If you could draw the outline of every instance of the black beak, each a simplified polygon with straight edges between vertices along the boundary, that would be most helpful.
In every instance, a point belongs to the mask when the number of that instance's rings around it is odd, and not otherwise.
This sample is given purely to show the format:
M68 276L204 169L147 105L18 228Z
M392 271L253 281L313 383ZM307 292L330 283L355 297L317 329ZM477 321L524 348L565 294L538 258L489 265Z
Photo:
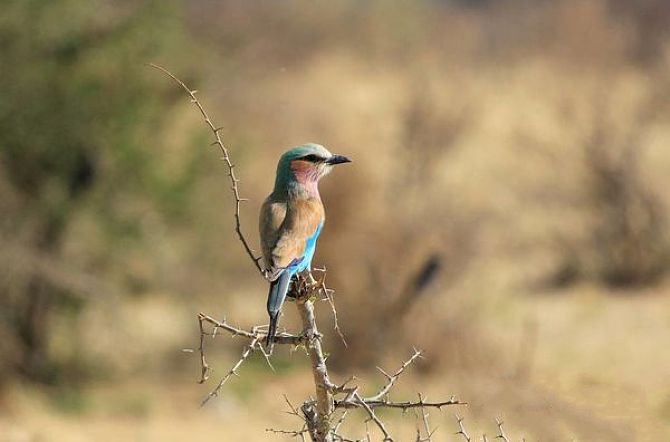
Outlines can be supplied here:
M352 162L352 160L345 156L341 155L334 155L329 158L329 159L325 160L326 164L333 165Z

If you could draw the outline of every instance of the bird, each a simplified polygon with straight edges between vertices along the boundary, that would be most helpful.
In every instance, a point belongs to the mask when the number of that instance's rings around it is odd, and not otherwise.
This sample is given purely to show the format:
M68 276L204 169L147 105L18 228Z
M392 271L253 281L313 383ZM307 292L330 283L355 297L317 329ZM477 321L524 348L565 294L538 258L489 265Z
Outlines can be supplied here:
M325 213L318 189L319 180L330 172L335 165L351 162L351 159L343 155L333 154L320 144L308 143L287 150L279 159L276 171L276 176L273 190L262 204L259 216L259 232L266 277L270 282L267 304L269 323L266 346L270 346L274 342L280 313L292 279L295 275L306 270L311 270L311 262L314 255L317 241L325 222Z

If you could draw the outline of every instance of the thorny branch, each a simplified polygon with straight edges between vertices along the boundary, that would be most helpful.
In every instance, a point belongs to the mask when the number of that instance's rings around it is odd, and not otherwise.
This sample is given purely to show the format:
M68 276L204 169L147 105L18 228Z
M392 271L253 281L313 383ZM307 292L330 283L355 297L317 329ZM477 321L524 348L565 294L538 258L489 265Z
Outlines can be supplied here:
M267 334L261 327L254 327L250 330L244 330L233 326L227 323L226 320L219 321L201 312L198 316L200 332L200 341L199 350L201 366L201 378L198 383L203 383L207 381L210 369L205 356L205 340L208 335L213 338L217 336L219 330L224 330L230 333L233 337L239 336L250 339L250 344L245 347L241 358L226 374L219 382L215 389L210 392L200 405L203 406L211 399L217 396L225 383L229 380L232 375L237 375L237 371L250 355L253 352L257 350L262 353L271 369L273 369L268 356L261 343ZM298 336L285 333L279 333L275 338L275 343L295 345L293 346L304 345L309 341L305 335ZM206 331L205 322L212 325L211 331Z
M266 432L270 432L275 434L286 435L294 437L300 437L304 442L304 434L308 432L307 428L303 427L303 429L299 430L286 430L276 429L270 428L266 429Z
M510 442L504 430L503 425L503 421L496 419L496 423L498 428L499 434L495 437L502 440L505 442Z
M190 89L185 83L164 67L153 63L149 63L150 66L161 71L172 79L183 89L187 92L191 99L191 102L197 107L205 122L213 133L215 140L211 145L217 145L221 151L222 157L228 169L228 173L231 183L231 188L235 201L235 210L234 214L235 222L235 230L246 252L253 262L258 271L265 277L264 272L260 264L261 257L255 256L241 229L241 222L240 211L241 203L249 200L240 197L240 193L238 184L239 180L235 174L235 167L230 158L228 149L224 145L219 133L223 128L215 126L205 109L196 96L197 90Z
M370 418L377 426L380 429L384 436L383 442L394 442L387 430L383 422L377 417L375 413L367 402L356 392L353 396L357 404L366 411Z
M415 349L413 355L406 361L402 365L396 372L392 375L387 374L384 370L379 367L376 368L388 379L388 381L375 396L368 398L368 401L372 401L377 400L386 396L392 388L397 380L402 374L405 370L408 367L417 359L421 357L421 352Z
M464 418L457 415L455 417L458 426L458 430L455 434L461 436L467 442L472 442L472 439L470 435L467 431L463 423ZM496 418L496 423L498 430L498 434L494 439L500 439L504 442L511 442L504 430L502 421ZM481 435L481 440L484 442L488 441L486 434ZM525 442L525 437L520 441Z
M349 346L348 345L344 335L339 326L337 312L334 301L333 296L334 290L327 288L325 283L326 271L325 265L322 269L313 269L322 273L321 277L316 281L323 295L325 300L327 300L331 309L334 325L334 329L337 333L341 340L345 348Z
M316 326L313 303L308 296L307 298L297 298L296 301L303 325L303 334L308 337L307 348L312 364L312 371L314 382L316 389L316 398L315 403L317 416L316 429L317 441L325 441L329 439L331 431L331 426L330 419L334 411L333 394L333 385L329 378L325 357L321 345L321 339Z
M417 427L417 437L416 442L432 442L432 435L435 430L431 430L428 421L428 414L425 410L424 406L420 407L421 412L422 420L426 434L426 438L421 438L421 432ZM419 402L422 403L425 402L421 393L419 393Z
M267 331L264 330L265 326L258 326L254 327L250 330L246 330L232 326L224 319L220 321L215 319L210 316L201 313L197 316L201 324L205 322L209 323L214 326L212 333L202 332L206 335L210 334L214 338L220 329L227 331L234 337L239 336L250 339L258 338L260 340L267 336ZM275 337L275 343L279 344L300 345L304 345L309 339L303 335L294 335L286 333L278 333ZM320 333L315 337L321 338Z
M471 442L471 439L464 426L463 422L464 418L456 415L456 418L459 429L455 434L460 435L467 441L465 442Z
M201 368L201 378L199 381L200 384L206 382L209 377L209 366L206 360L205 353L205 337L207 334L204 330L203 321L205 316L201 313L199 316L199 320L200 340L199 349Z
M375 408L421 409L428 439L422 439L418 434L417 441L430 441L432 433L429 429L425 407L440 408L449 405L464 404L451 397L448 401L436 402L427 402L420 394L417 402L391 402L387 396L402 373L422 354L418 350L391 376L379 367L380 372L387 378L387 382L374 396L364 397L360 395L358 386L346 387L353 377L339 386L330 381L324 354L321 345L322 336L318 331L314 314L313 302L321 292L329 302L334 316L335 329L346 347L346 342L338 324L336 311L331 295L332 291L325 286L325 268L319 282L311 276L299 276L292 289L303 323L303 333L299 335L279 333L274 340L274 344L286 344L294 346L304 346L310 356L316 392L316 399L311 398L302 404L301 413L286 399L292 413L305 422L302 430L281 430L267 429L271 432L299 437L304 440L307 433L313 442L351 441L337 433L351 408L362 408L382 433L386 442L393 441L385 425L375 412ZM271 368L269 356L264 350L261 343L268 333L259 326L246 330L230 325L225 319L220 321L200 312L198 316L200 333L199 351L201 367L200 383L204 383L209 378L210 368L205 357L205 343L207 335L214 338L220 330L249 340L242 353L241 357L221 379L217 385L202 402L202 406L219 394L222 388L254 351L260 350ZM186 91L216 139L211 145L218 145L227 168L235 203L235 230L244 249L258 271L265 277L265 273L260 264L261 257L256 257L242 231L240 213L241 203L248 200L240 197L239 180L235 174L235 167L220 136L221 127L216 127L196 96L197 91L189 88L186 84L164 67L150 62L150 66L164 73ZM332 425L331 420L338 409L345 409L336 424ZM366 441L372 441L366 420ZM205 323L210 325L211 331L207 331ZM462 434L466 434L459 419ZM502 422L499 426L502 436Z
M418 408L435 408L440 409L445 406L456 405L466 405L468 402L462 402L452 398L446 401L438 402L417 401L413 402L411 401L395 402L384 400L380 400L372 401L368 399L364 399L365 403L371 408L384 408L399 409L403 411ZM335 401L335 408L339 409L342 408L347 409L360 407L359 403L350 399L349 400Z
M427 402L421 394L418 401L393 402L388 399L388 394L398 379L412 363L421 356L421 352L414 350L412 356L406 361L401 366L392 376L380 369L387 379L386 383L379 392L369 397L362 397L357 386L347 388L346 385L350 380L339 386L330 385L334 396L345 395L342 399L334 399L334 410L342 409L346 410L358 408L364 410L367 414L370 421L374 423L384 436L383 441L393 441L389 431L374 410L378 408L398 409L405 411L412 409L422 409L425 414L425 408L435 408L440 409L445 406L467 404L452 397L448 401L432 402ZM344 419L343 415L332 433L335 440L347 440L339 435L337 430ZM432 437L432 432L428 429L428 440ZM305 404L310 404L309 400Z
M369 419L382 433L385 441L394 441L389 431L384 423L374 411L379 408L396 409L404 411L411 409L421 409L424 416L427 436L422 442L431 440L432 432L427 425L426 407L440 409L445 406L466 404L452 397L446 401L429 402L420 394L418 401L391 401L388 396L402 374L422 355L417 349L392 375L379 368L387 381L373 396L365 397L360 394L358 386L347 386L356 379L352 377L338 385L330 380L321 344L322 335L317 331L312 301L314 293L320 289L318 284L309 285L304 280L295 285L299 288L296 301L302 317L304 330L301 335L282 333L277 335L275 343L280 345L305 346L312 361L312 371L316 388L316 399L311 398L303 403L299 411L287 400L291 414L299 417L306 425L300 430L278 430L270 429L271 432L302 437L306 434L314 441L344 441L351 440L341 436L338 432L350 409L361 409L368 415ZM248 330L234 326L225 320L217 320L202 313L198 317L201 331L200 344L200 355L202 373L207 373L209 367L206 361L204 340L207 336L214 337L221 331L227 332L234 337L248 339L249 343L244 349L241 357L219 382L215 389L204 399L203 404L217 396L224 385L238 370L251 353L262 348L261 342L268 332L262 327L254 327ZM334 425L330 421L337 410L343 410L342 414Z
M201 402L201 406L205 406L207 402L214 397L218 396L221 389L224 385L230 378L233 375L238 375L237 371L243 363L249 356L257 345L261 345L260 344L257 338L253 338L247 347L246 346L239 361L233 366L219 382L215 389L211 391L205 399Z

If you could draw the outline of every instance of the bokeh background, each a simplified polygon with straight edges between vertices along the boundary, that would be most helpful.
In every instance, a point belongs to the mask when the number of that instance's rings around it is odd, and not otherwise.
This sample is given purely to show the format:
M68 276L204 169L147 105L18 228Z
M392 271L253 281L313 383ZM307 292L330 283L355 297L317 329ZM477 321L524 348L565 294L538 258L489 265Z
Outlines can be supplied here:
M314 263L327 266L348 348L336 337L327 305L319 306L318 316L336 381L354 374L371 389L383 382L374 366L393 369L417 346L426 356L402 381L393 397L414 398L419 391L433 400L453 394L470 405L430 414L437 440L458 440L453 412L460 413L473 436L496 434L495 418L502 418L513 440L574 441L670 441L670 87L670 3L664 0L222 1L2 0L0 10L0 441L177 441L213 438L224 441L290 440L264 431L301 426L287 411L282 395L299 404L309 393L311 379L304 352L276 351L274 373L256 355L216 400L202 410L197 404L213 385L198 385L197 318L199 310L244 326L264 323L266 288L235 238L227 172L199 115L182 91L147 62L164 64L194 88L222 131L241 178L243 228L255 247L257 208L272 186L276 159L286 148L312 140L355 159L321 183L329 218ZM222 335L208 345L214 380L236 362L243 343ZM415 415L384 414L399 440L414 440ZM364 437L364 426L353 419L346 431L353 438ZM296 313L288 306L282 323L297 330Z

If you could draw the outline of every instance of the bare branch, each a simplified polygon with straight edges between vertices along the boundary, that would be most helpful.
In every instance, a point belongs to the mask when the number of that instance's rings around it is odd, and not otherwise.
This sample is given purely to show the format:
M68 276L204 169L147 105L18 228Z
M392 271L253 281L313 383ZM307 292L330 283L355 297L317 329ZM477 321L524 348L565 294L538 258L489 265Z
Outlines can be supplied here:
M413 402L409 401L397 402L393 402L385 400L374 400L364 399L366 405L372 408L387 408L400 409L404 411L416 408L435 408L440 409L445 406L458 405L467 405L467 402L462 402L452 398L450 400L439 402L431 402L421 401ZM350 409L359 407L358 402L351 400L335 400L335 408Z
M268 428L264 431L273 433L278 434L286 435L298 438L299 436L304 442L304 434L308 432L307 428L303 426L303 429L299 430L285 430Z
M415 350L413 355L392 375L380 369L388 381L377 394L369 398L363 398L358 392L358 386L346 387L348 383L356 378L350 378L339 386L333 384L326 378L314 382L318 385L325 385L332 395L345 394L344 399L335 399L332 403L333 410L340 409L346 410L356 408L363 409L368 415L370 419L384 433L384 441L393 441L384 424L373 410L377 408L383 408L400 409L404 411L411 409L421 409L423 414L427 437L422 440L419 434L419 440L426 442L431 441L433 432L428 425L425 408L440 408L444 406L461 404L465 404L457 400L452 396L449 400L440 402L427 402L421 394L418 401L394 402L388 400L388 394L401 374L405 371L407 367L421 355L420 351ZM303 407L309 407L313 410L317 403L313 399L304 403ZM338 435L335 429L331 434L334 440L343 440L342 436ZM313 362L313 373L316 372ZM339 430L340 421L336 426Z
M296 303L303 323L303 334L307 339L307 347L311 361L312 367L312 371L316 392L316 403L317 427L315 430L319 441L324 441L332 437L331 429L330 418L335 410L332 391L333 385L329 378L325 358L321 346L320 336L317 329L314 314L314 309L313 302L308 298L299 298Z
M457 414L455 417L457 421L459 427L459 431L454 434L460 434L466 441L467 442L471 442L471 439L465 428L463 424L463 417L459 417Z
M199 381L201 384L207 381L209 377L209 367L206 360L205 354L205 350L204 341L206 333L204 332L203 319L200 314L198 318L199 319L200 339L199 350L201 366L201 378Z
M346 418L348 414L348 410L345 410L340 417L335 425L333 429L333 434L335 435L338 433L339 429L343 423Z
M504 430L503 425L504 422L496 418L496 422L498 429L499 433L496 437L497 439L501 439L505 442L510 442Z
M285 394L283 396L285 401L289 407L291 411L287 413L297 416L304 421L305 421L304 417L298 412L297 408L293 405Z
M239 336L250 339L256 339L262 341L265 336L267 336L267 332L261 329L261 327L255 327L250 330L246 330L235 327L227 323L225 319L221 321L215 319L210 316L200 313L198 317L200 321L212 324L215 328L215 330L220 329L226 330L234 336ZM293 335L284 333L280 333L275 338L274 343L292 345L303 345L308 341L308 337L301 335ZM318 335L319 339L322 335Z
M384 436L383 442L394 442L387 430L384 424L376 415L372 409L369 405L358 393L354 393L354 398L358 403L368 414L370 418L377 426L380 429Z
M234 165L231 161L228 150L223 143L219 133L223 127L216 127L196 96L196 90L192 90L182 81L167 69L159 65L153 63L149 63L150 66L161 71L172 79L183 89L188 93L193 104L197 107L205 122L213 133L215 140L211 145L218 145L222 154L222 158L226 164L231 184L231 188L235 201L235 209L234 213L235 223L235 230L246 252L261 275L265 277L264 272L259 263L261 258L255 256L244 235L241 228L240 206L246 199L240 197L239 186L238 187L239 179L236 177Z
M361 440L355 440L346 438L338 434L334 433L333 436L333 438L334 442L361 442Z
M334 433L333 436L333 441L336 442L360 442L362 441L357 439L355 440L346 438L338 434Z
M420 407L424 428L426 432L426 438L421 440L420 436L420 432L417 428L418 436L418 442L432 442L432 435L434 432L434 430L431 430L428 421L428 415L425 410L425 406L421 405ZM419 401L420 405L424 403L423 397L421 393L418 393Z
M355 391L358 387L355 386L351 387L347 387L347 384L356 380L356 377L352 375L340 385L334 385L331 390L333 394L346 393L351 393Z
M388 442L393 440L374 410L378 408L398 409L405 411L412 409L421 410L426 437L422 438L419 430L418 438L419 442L430 442L434 431L430 429L425 408L440 408L444 406L463 404L452 396L449 400L438 402L428 402L420 393L418 401L391 402L387 396L406 369L422 355L416 348L411 357L406 361L391 375L379 367L388 382L373 396L364 399L358 392L358 386L346 386L357 378L352 376L340 385L333 384L329 379L325 356L321 346L321 336L316 326L313 301L317 292L324 289L323 285L313 284L302 277L294 287L296 302L303 324L303 331L301 335L282 333L276 337L275 343L297 346L304 345L312 362L312 370L317 398L304 401L300 412L285 398L291 413L304 421L305 427L300 430L267 430L275 433L304 438L307 433L313 442L350 441L338 433L340 427L350 409L357 408L364 410L384 435L384 441ZM202 370L201 382L206 381L209 370L205 357L205 336L215 337L219 331L226 331L234 337L238 336L251 340L244 349L241 358L225 375L214 390L202 401L203 405L219 394L220 390L250 355L254 350L260 350L271 367L269 356L264 350L261 343L268 333L261 325L247 330L231 325L224 319L220 321L202 313L198 315L200 330L200 351ZM330 421L336 409L345 410L334 427ZM212 325L211 333L206 330L205 323ZM344 395L343 399L334 399L338 395ZM371 440L368 433L367 440Z
M214 397L218 396L219 393L224 384L229 380L232 375L237 375L237 371L244 362L253 351L258 342L258 338L254 338L249 345L246 346L239 361L232 367L220 381L216 387L208 395L201 403L201 407L207 404L208 401Z
M388 374L378 367L378 371L379 370L387 377L388 381L381 389L377 394L366 399L367 402L373 402L378 400L386 396L392 388L397 380L407 367L411 365L415 360L421 357L421 352L415 349L413 355L406 361L402 365L392 376Z
M325 298L328 302L331 309L332 317L333 315L334 328L341 340L345 348L348 348L348 345L344 335L339 325L337 312L333 296L334 290L327 288L325 283L326 275L326 270L325 266L321 269L314 269L322 272L322 276L320 278L317 282L318 285Z
M258 342L256 346L257 348L261 353L265 359L267 364L272 371L274 372L276 371L270 360L270 356L265 350L264 346L259 342Z

